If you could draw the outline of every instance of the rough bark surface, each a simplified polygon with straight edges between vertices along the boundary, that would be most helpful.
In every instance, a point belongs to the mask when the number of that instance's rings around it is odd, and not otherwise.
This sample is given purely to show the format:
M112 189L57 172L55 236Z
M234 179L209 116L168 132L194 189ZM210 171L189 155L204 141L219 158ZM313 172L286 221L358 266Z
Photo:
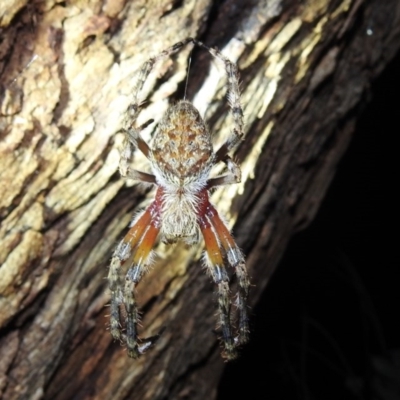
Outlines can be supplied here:
M213 193L213 201L225 216L246 256L252 283L251 304L255 303L266 286L292 234L312 221L351 137L359 108L365 103L370 83L391 59L400 46L400 9L398 0L333 0L286 2L282 0L213 2L209 1L86 1L68 2L19 0L0 3L0 70L1 76L0 141L0 397L4 399L113 399L214 398L223 363L213 330L215 322L213 287L199 262L200 248L158 246L159 258L138 288L144 335L154 334L162 326L168 327L155 348L139 360L128 359L125 349L112 341L107 328L107 266L114 247L126 230L132 215L151 194L148 189L120 179L117 172L122 136L117 133L129 101L135 72L147 58L189 35L217 47L240 66L242 97L246 121L246 137L235 154L242 166L243 182ZM205 52L196 48L193 53L186 94L204 114L217 143L227 137L231 124L225 97L224 70ZM151 117L159 121L169 102L183 97L190 47L157 66L141 96L149 102L142 114L143 121ZM145 169L139 157L134 167ZM150 140L151 128L145 137Z

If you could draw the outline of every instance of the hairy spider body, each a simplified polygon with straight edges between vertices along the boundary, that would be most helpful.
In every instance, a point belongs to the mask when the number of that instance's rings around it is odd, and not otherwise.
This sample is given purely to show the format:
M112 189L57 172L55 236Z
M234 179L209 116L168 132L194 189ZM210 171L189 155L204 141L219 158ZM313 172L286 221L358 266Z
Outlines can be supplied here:
M214 154L210 135L205 124L196 108L189 101L181 101L168 109L160 124L154 139L154 144L150 157L153 173L158 184L163 190L161 238L165 243L173 243L182 238L189 244L197 243L199 236L199 228L197 223L199 192L206 190L207 182L213 163Z
M187 38L150 59L142 66L134 91L134 100L128 109L123 131L126 137L120 160L120 172L122 176L154 184L157 188L154 201L143 211L135 217L127 234L117 247L112 258L108 277L111 296L110 330L113 337L126 343L129 356L136 358L149 349L161 335L139 340L137 329L138 321L138 311L134 292L152 258L152 250L158 237L167 244L182 240L190 245L198 242L201 232L205 243L205 264L218 289L219 324L221 329L225 357L230 360L236 356L237 347L248 341L248 318L246 301L248 296L249 282L245 266L244 257L223 221L209 199L209 190L216 186L240 182L240 168L227 154L243 137L243 116L240 100L237 67L217 50L208 47L195 39ZM147 77L157 61L170 55L190 42L205 49L224 63L228 79L228 98L234 122L233 134L218 151L214 152L210 133L198 111L191 102L184 100L169 107L159 124L151 149L141 137L140 131L152 121L137 128L135 124L140 108L138 95ZM231 320L231 303L229 291L229 277L224 264L234 268L239 284L236 306L238 310L238 332L233 332ZM150 161L152 174L130 169L134 148L139 149ZM211 168L219 162L225 162L228 174L210 178ZM125 315L125 333L121 329L121 313ZM122 268L126 271L124 285L121 275Z

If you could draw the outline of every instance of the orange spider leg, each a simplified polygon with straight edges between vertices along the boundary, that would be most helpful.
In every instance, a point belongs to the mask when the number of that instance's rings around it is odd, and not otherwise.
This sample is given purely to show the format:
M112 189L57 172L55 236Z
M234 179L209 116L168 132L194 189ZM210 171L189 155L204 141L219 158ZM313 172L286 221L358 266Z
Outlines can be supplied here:
M126 340L129 356L135 358L144 353L158 339L158 335L155 337L138 340L137 326L139 321L139 315L135 295L135 290L137 285L141 279L151 259L151 253L157 238L160 228L152 221L138 243L129 263L131 266L127 272L124 292L126 315ZM140 346L138 342L142 343Z
M120 339L120 326L119 307L123 302L123 298L120 272L122 264L124 264L131 255L138 242L147 228L151 220L151 214L147 209L136 221L115 250L111 263L108 276L109 280L109 285L112 299L111 304L111 314L110 327L112 336L116 339Z
M121 242L126 245L129 245L131 249L136 247L137 244L143 235L143 234L148 227L151 221L151 214L148 208L142 213L138 219L133 221L130 229Z
M204 238L206 251L206 263L209 271L215 283L218 287L218 301L219 317L222 333L222 337L225 349L226 356L228 359L232 359L236 357L235 342L232 333L230 318L229 278L225 268L220 246L215 231L210 223L208 218L205 213L199 213L199 225ZM207 196L205 208L207 211L211 205L208 201L208 196Z
M129 356L136 358L153 345L158 338L159 334L153 337L138 340L137 327L139 320L137 305L135 298L135 289L143 275L151 259L152 249L156 241L160 228L160 204L157 198L133 223L131 228L115 251L110 268L109 275L111 295L111 332L114 338L119 339L123 338L126 342ZM124 304L126 315L126 335L121 335L120 328L120 305ZM123 294L121 288L121 281L120 272L122 264L128 264L129 268L126 275L125 285Z
M235 272L238 278L239 288L237 300L237 306L239 313L239 337L237 338L238 344L243 344L247 342L249 338L249 327L247 307L247 301L249 290L249 280L245 264L244 258L242 253L236 244L225 223L223 222L215 208L210 204L206 211L206 215L209 219L214 229L218 239L227 256L228 263L235 268Z
M120 260L123 263L128 262L129 265L141 265L147 262L157 237L160 228L156 226L155 222L153 219L151 209L153 205L147 208L140 217L135 221L133 223L131 228L123 239L121 245L129 249L129 257ZM132 276L132 280L137 279ZM129 271L131 273L132 266Z

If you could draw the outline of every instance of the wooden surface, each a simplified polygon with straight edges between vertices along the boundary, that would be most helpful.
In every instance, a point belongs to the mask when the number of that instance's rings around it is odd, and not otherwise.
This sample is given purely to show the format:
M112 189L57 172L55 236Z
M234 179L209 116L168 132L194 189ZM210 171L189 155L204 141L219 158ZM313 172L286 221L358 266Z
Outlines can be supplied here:
M158 1L100 2L95 0L70 3L11 1L0 4L0 68L1 76L0 96L0 396L4 399L143 399L214 398L220 374L224 366L215 335L215 289L200 263L201 247L193 248L158 246L155 265L138 287L138 298L143 314L143 336L154 334L162 325L167 328L157 346L137 362L128 358L125 349L111 340L107 327L107 266L116 243L124 234L133 213L153 196L149 189L118 178L117 168L122 137L117 133L128 104L136 70L146 59L187 36L194 36L210 46L217 46L240 67L246 138L235 154L242 167L243 182L213 193L213 201L228 221L245 255L253 286L250 299L253 305L267 285L291 235L311 222L335 172L336 167L349 142L360 107L367 101L369 85L398 50L400 42L400 7L396 0L349 1L258 2L230 1L214 4L209 1L162 2ZM201 49L192 52L187 94L204 115L217 143L223 142L232 126L226 103L223 68ZM159 121L169 102L183 97L190 46L172 59L158 65L141 95L148 105L140 118ZM145 170L145 161L138 157L134 167ZM150 141L151 128L143 135Z

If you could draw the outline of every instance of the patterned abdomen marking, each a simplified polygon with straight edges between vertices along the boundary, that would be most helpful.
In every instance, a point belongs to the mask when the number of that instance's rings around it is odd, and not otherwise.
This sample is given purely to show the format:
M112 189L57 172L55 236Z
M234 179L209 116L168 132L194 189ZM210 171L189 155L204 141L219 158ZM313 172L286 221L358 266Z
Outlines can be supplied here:
M170 174L180 178L192 177L208 171L213 162L213 151L210 134L197 109L189 101L181 101L169 108L161 122L154 140L153 155L154 160L161 171L165 170Z

